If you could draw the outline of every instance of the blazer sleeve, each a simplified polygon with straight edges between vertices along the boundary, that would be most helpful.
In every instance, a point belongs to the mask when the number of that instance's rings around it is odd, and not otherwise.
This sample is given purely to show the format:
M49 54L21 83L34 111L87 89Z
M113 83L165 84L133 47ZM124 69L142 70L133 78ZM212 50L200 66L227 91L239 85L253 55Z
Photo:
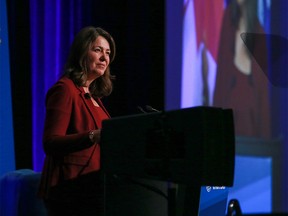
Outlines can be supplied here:
M234 30L231 25L230 18L230 8L228 7L225 11L222 19L222 23L220 36L219 43L217 61L217 66L215 86L213 98L213 106L220 107L225 107L227 98L230 91L230 85L232 78L230 69L230 65L233 60L232 61L233 55L232 57L233 53L231 47L233 44L234 40L232 39Z
M64 155L82 150L91 147L93 144L89 138L88 131L78 132L74 134L67 134L68 127L71 121L71 115L73 111L73 97L76 97L71 91L68 86L62 83L56 83L48 92L46 98L46 117L45 121L44 130L43 140L44 150L46 154L55 155Z

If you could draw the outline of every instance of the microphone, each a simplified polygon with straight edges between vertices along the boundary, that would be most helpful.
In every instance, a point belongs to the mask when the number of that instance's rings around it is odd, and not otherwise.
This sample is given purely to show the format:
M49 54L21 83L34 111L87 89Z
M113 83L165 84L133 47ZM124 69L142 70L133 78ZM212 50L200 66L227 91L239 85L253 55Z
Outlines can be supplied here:
M145 106L146 110L147 110L151 112L162 112L148 105Z
M84 95L85 99L90 99L91 97L92 96L88 93L85 93Z

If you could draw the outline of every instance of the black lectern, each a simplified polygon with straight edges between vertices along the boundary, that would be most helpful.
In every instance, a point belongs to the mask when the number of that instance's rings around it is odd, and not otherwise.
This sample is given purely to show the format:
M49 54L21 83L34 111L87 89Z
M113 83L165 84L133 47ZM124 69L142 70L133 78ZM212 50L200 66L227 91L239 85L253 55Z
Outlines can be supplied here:
M184 210L184 215L197 215L199 202L200 187L208 185L213 186L233 186L234 170L235 142L232 110L212 107L195 107L184 109L143 114L134 115L114 118L103 121L102 125L101 144L101 161L102 171L105 173L131 176L150 179L167 181L185 185L192 190L193 196L188 195L187 199L193 199L193 204L188 204L190 200L186 200L188 209Z

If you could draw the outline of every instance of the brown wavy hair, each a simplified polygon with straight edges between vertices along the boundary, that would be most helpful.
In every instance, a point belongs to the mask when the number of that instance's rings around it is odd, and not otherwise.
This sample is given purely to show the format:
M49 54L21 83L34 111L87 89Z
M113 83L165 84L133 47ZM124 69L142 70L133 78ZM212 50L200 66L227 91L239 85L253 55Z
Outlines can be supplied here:
M74 83L79 86L84 86L87 79L87 54L89 50L92 46L93 42L100 36L104 37L108 41L110 48L110 63L107 68L103 75L92 82L89 87L89 91L94 98L107 96L110 95L113 89L113 85L112 81L116 77L110 73L110 64L115 59L116 48L114 40L110 34L102 28L98 27L89 26L80 30L75 37L70 49L70 52L65 66L64 73L66 76L73 80Z

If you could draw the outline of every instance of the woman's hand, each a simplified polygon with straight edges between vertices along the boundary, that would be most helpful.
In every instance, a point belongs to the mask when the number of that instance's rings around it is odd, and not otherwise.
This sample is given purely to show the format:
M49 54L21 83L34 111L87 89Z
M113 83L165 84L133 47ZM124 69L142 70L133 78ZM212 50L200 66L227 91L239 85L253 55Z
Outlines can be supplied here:
M101 129L96 129L98 130L93 130L89 131L89 138L93 144L98 143L100 142L101 134Z

